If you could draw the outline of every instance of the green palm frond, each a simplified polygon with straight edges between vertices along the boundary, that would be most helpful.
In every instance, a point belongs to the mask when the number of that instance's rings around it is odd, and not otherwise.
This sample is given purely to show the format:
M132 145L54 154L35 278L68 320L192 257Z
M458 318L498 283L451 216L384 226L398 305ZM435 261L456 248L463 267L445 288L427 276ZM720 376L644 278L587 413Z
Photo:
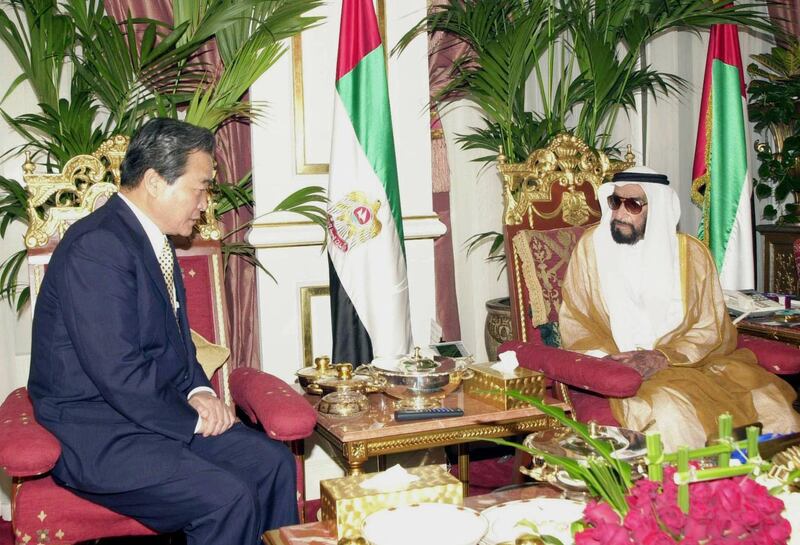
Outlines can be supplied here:
M318 186L308 186L292 193L274 207L273 212L289 212L301 215L321 227L325 228L327 224L327 214L324 206L327 202L326 192L325 188Z
M321 0L256 0L250 17L241 19L217 34L217 42L223 62L227 65L233 61L238 51L254 36L261 34L269 35L272 42L280 42L303 31L314 27L321 23L323 17L309 16L309 12L324 4Z
M185 121L215 130L225 119L233 117L256 117L264 111L264 104L251 104L241 100L249 87L283 56L287 49L283 39L317 25L321 18L304 16L308 11L322 5L319 0L262 0L250 6L249 17L240 17L238 21L219 32L220 40L220 51L225 67L218 80L209 86L198 88L187 109ZM192 4L198 11L203 3Z
M62 13L56 0L17 0L8 3L10 15L4 10L0 10L0 40L6 45L22 71L5 93L4 98L10 94L22 81L27 81L35 93L38 102L53 107L57 104L59 96L58 92L64 70L64 60L73 48L75 43L74 27L69 18Z
M215 184L212 190L216 204L215 213L220 216L232 210L242 207L252 208L254 201L252 183L252 173L249 172L238 181L239 182L228 184L229 183Z
M504 245L504 237L503 233L493 231L489 231L476 234L468 238L465 244L466 251L468 256L477 249L488 244L489 247L484 261L505 263L505 257L503 249Z
M426 17L400 40L395 50L400 52L421 32L445 32L469 45L469 50L455 61L451 68L451 81L432 99L437 103L446 103L466 97L472 100L485 112L487 120L500 132L500 143L509 157L518 157L518 142L511 134L514 127L525 123L524 99L525 84L547 50L553 36L559 32L562 25L556 24L547 16L551 7L548 1L497 0L492 2L484 0L451 1L447 4L434 7Z
M90 30L92 38L83 43L81 54L73 59L77 67L77 73L85 82L99 102L109 111L109 129L122 134L132 134L145 118L152 115L159 105L159 95L192 93L205 77L205 66L197 61L187 67L186 63L193 58L202 43L192 42L182 46L175 45L186 31L186 24L180 26L163 36L159 36L158 30L163 24L155 21L141 22L145 27L142 37L141 47L137 47L134 21L128 20L123 30L112 18L106 16L99 20Z
M751 76L761 77L770 81L796 79L800 76L800 42L797 38L791 39L786 47L779 46L773 47L769 53L757 54L750 56L764 67L760 67L756 64L750 64L747 69Z
M21 311L29 299L30 293L27 285L18 282L18 277L27 257L27 252L23 249L9 256L0 266L0 299L6 299L11 306L15 308L17 312Z
M27 207L28 198L26 190L18 181L0 176L0 238L4 237L7 229L13 222L19 222L24 224L28 224Z
M108 136L95 123L98 111L98 107L89 91L81 88L75 80L72 89L72 93L69 100L65 98L60 99L54 107L47 104L40 104L41 113L25 114L12 118L3 111L3 117L10 126L27 140L27 144L22 148L42 152L46 155L45 165L50 169L60 169L68 159L80 154L88 154L94 152Z
M259 268L275 280L275 278L265 266L258 260L255 248L247 242L229 242L225 240L235 233L250 227L255 220L277 212L287 212L298 214L325 229L327 218L325 207L327 200L324 187L319 186L309 186L296 191L290 194L270 211L240 226L235 230L223 235L223 251L226 262L233 255L240 257L250 264ZM234 186L218 186L226 192L233 192L227 197L233 201L240 199L244 201L249 200L252 205L252 190L249 186L250 180L249 174Z

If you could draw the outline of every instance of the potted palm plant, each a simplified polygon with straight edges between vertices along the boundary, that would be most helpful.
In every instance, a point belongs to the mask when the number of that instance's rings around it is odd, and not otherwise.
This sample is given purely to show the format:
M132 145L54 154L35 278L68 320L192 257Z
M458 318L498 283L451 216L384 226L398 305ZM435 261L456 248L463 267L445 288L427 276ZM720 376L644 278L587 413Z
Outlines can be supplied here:
M418 34L439 32L464 45L465 52L453 61L450 71L450 83L432 97L432 101L443 106L465 98L470 100L482 110L484 123L457 138L463 149L486 151L478 160L490 165L503 155L509 163L523 162L533 150L544 147L553 137L563 132L571 133L593 148L616 158L619 150L612 140L612 131L620 115L635 109L637 98L644 95L663 96L684 92L688 83L677 76L655 70L642 61L642 50L657 36L674 29L702 30L719 23L734 23L763 30L773 29L758 2L721 3L710 0L681 0L674 2L631 0L598 1L574 0L451 0L434 8L401 39L395 50L402 51ZM495 230L473 235L467 242L468 253L479 247L488 248L488 260L505 264L503 234ZM507 314L508 298L487 302L487 309L497 314L497 321ZM541 106L532 112L525 109L526 92L530 89ZM497 329L510 332L509 325Z
M148 19L131 19L120 24L105 12L103 1L19 0L11 3L8 12L0 11L0 38L9 50L22 71L2 99L12 94L20 83L27 81L37 98L40 110L15 117L0 111L6 122L24 138L26 144L8 153L31 152L35 162L48 171L61 168L69 157L93 152L107 139L116 135L130 136L146 119L155 116L179 117L214 131L233 119L258 118L264 107L244 100L248 88L286 52L285 39L319 23L319 18L306 15L321 4L321 0L257 0L248 2L173 0L174 24ZM15 222L27 223L27 193L19 181L0 177L0 238L6 235L8 226ZM25 260L24 248L0 264L0 298L6 298L21 309L28 299L28 289L17 284L17 276ZM275 210L294 211L322 225L325 213L319 206L324 200L322 187L308 187L287 196ZM220 180L216 188L219 213L254 204L250 173L239 180ZM216 41L223 67L214 77L199 55L211 39ZM223 234L224 255L239 254L258 266L253 249L242 243L227 243ZM58 92L67 86L66 97Z

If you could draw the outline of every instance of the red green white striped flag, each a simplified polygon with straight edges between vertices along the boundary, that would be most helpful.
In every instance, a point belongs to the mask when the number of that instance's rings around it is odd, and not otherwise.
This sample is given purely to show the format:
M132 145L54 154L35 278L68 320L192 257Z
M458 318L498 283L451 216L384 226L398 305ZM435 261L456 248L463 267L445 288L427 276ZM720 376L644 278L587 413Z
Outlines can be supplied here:
M706 243L716 263L723 289L751 289L755 286L753 260L751 204L752 185L747 164L747 139L745 129L746 95L737 26L728 24L719 24L711 27L693 169L692 200L702 208L703 216L698 237Z
M328 198L328 249L333 339L333 361L365 364L379 356L389 357L410 353L411 333L407 276L400 199L384 52L372 0L344 0L341 15Z

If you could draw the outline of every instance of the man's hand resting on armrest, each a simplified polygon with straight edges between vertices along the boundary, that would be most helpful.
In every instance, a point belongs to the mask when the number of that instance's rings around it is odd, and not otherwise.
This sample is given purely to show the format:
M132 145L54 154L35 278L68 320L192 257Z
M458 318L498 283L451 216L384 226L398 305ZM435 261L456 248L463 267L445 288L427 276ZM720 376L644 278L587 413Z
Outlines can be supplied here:
M200 392L193 395L188 399L188 403L197 411L201 419L199 429L196 431L206 437L220 435L229 429L235 421L235 417L234 410L231 406L227 405L215 396L207 392Z
M624 352L617 354L609 355L608 358L634 369L646 380L659 371L669 366L669 362L662 352L654 350L638 350L634 351Z

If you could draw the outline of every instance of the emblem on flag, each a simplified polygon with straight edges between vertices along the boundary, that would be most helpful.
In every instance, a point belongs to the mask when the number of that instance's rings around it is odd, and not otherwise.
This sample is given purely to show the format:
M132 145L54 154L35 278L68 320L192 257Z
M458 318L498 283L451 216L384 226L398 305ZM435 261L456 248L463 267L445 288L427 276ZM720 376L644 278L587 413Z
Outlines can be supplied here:
M330 208L328 212L328 231L335 246L344 252L359 244L366 242L379 234L382 226L376 215L382 203L378 200L370 202L362 191L355 191L349 193Z

